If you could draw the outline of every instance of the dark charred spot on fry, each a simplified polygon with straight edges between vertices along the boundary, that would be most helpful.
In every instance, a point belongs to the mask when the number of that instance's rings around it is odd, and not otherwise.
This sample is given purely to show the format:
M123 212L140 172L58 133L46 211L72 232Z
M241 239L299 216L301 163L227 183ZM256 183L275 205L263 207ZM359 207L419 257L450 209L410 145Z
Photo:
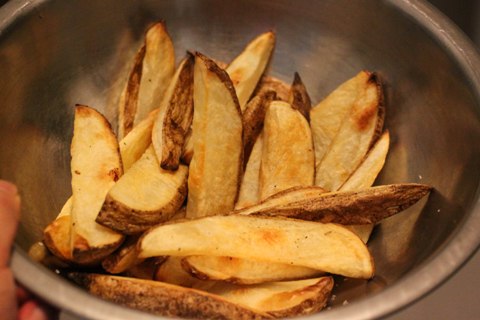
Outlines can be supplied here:
M117 181L118 181L121 175L121 169L119 168L113 168L115 169L111 169L108 174L112 179L112 180L116 182Z

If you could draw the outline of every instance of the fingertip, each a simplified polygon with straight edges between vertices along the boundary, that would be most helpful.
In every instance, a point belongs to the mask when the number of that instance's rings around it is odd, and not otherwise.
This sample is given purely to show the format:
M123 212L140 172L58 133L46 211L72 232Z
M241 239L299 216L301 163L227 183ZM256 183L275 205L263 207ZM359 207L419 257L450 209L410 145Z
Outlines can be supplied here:
M34 300L30 300L23 304L20 308L18 314L18 320L48 320L48 316L46 311Z

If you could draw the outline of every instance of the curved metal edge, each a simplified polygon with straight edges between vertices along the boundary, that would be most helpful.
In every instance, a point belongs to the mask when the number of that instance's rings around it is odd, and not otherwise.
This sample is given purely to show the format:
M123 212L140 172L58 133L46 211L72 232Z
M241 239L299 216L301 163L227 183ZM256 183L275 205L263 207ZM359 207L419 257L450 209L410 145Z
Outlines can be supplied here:
M42 299L61 310L65 310L70 317L78 317L78 319L99 320L109 319L114 320L136 319L149 320L159 320L161 317L156 316L120 306L107 301L101 300L89 294L84 290L80 288L41 265L32 261L28 257L21 249L15 248L12 256L11 265L15 278L32 292L37 295L42 297Z
M307 317L303 319L331 319L333 315L337 319L356 319L361 320L382 317L406 307L418 299L425 296L450 278L478 249L480 241L480 233L471 225L480 226L480 200L477 200L471 214L470 225L464 225L458 228L456 238L446 246L444 250L425 264L381 292L346 306ZM139 319L139 312L132 310L101 300L89 295L66 280L60 278L44 267L33 262L25 255L21 249L15 248L13 253L11 265L16 279L30 289L33 293L41 295L45 300L55 306L93 320L114 319ZM480 60L475 48L469 39L447 18L435 8L422 0L385 0L402 11L419 23L428 32L442 44L457 61L469 80L477 98L480 102ZM48 0L12 0L0 8L0 37L18 17L26 14L39 5ZM143 313L141 319L152 320L162 318ZM412 294L407 288L415 288L416 293ZM31 275L37 276L32 279ZM73 305L71 300L76 301ZM477 188L477 199L479 191Z

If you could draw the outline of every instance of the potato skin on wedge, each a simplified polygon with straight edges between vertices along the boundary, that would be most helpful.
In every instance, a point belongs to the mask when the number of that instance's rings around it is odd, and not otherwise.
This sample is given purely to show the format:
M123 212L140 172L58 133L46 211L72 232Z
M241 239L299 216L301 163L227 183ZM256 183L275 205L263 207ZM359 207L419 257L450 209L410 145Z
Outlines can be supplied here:
M309 186L313 185L315 172L313 142L309 125L306 119L299 111L292 108L290 104L280 101L273 101L268 108L265 117L265 121L263 131L263 144L262 157L260 171L260 184L259 188L260 196L262 200L280 191L297 186Z
M227 73L221 69L210 59L199 53L196 53L194 72L194 110L192 138L193 142L193 157L189 167L188 188L187 217L198 217L218 214L232 210L237 197L243 165L243 129L241 112L232 83Z
M154 225L167 220L173 216L180 208L187 194L187 185L188 167L181 165L176 172L161 169L152 146L150 146L144 154L117 183L114 187L110 189L98 214L96 221L101 224L124 234L136 234L144 231Z
M345 276L370 279L374 273L374 267L373 260L365 244L352 232L342 226L329 223L325 224L321 223L274 217L260 217L237 215L228 215L224 216L212 216L159 225L147 231L138 241L139 257L163 256L167 255L180 256L202 255L219 256L229 256L239 258L303 266Z
M266 313L259 312L230 302L216 295L194 289L181 287L176 285L155 281L132 278L97 274L75 273L70 273L69 277L77 283L88 290L92 294L103 299L125 306L167 317L181 317L193 319L271 319L273 317Z
M432 188L428 185L409 183L411 184L400 184L384 185L373 187L358 191L333 192L323 193L313 197L306 194L305 198L293 202L287 201L282 204L282 197L273 198L276 202L271 205L268 202L235 211L236 214L278 217L284 217L326 223L335 223L346 225L374 224L386 218L402 211L411 206L430 192ZM295 190L299 194L300 189ZM283 197L288 196L286 192Z

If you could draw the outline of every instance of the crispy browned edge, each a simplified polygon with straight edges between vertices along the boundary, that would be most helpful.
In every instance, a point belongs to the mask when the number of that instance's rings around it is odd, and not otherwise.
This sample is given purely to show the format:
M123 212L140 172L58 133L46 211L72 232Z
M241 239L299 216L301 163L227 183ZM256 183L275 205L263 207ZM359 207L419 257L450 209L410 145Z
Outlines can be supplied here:
M217 76L227 89L229 91L237 110L240 119L242 119L242 113L236 93L232 82L227 72L223 69L218 66L213 60L196 51L195 56L202 60L207 69L208 70ZM243 159L244 155L242 150L238 164L237 192L234 203L237 201L240 188L241 182L243 175ZM242 145L244 145L243 138L243 127L242 130Z
M146 45L144 44L139 50L136 54L133 67L128 78L126 86L122 95L124 95L122 100L123 104L118 107L123 110L119 112L123 115L123 123L120 118L117 126L122 126L124 130L119 130L119 132L123 132L123 136L126 136L132 129L134 124L134 120L137 108L139 89L140 91L140 85L143 69L143 61L146 51Z
M186 60L184 64L176 84L165 115L162 136L163 143L162 150L162 158L160 162L161 167L166 170L176 170L179 166L186 135L193 119L193 80L194 54L187 52ZM174 119L173 114L175 110L182 110L180 119Z
M244 168L245 168L254 145L257 138L261 132L263 128L264 121L265 115L269 105L272 100L276 99L276 92L268 90L253 98L248 102L246 108L243 113L242 118L243 125L244 131L243 130L244 150Z
M132 308L153 313L159 315L171 317L180 317L198 319L266 319L273 317L266 313L257 312L230 302L219 296L194 289L182 287L161 282L96 274L90 274L74 272L69 274L69 278L88 290L91 294L115 303Z
M146 211L133 209L107 194L105 201L96 219L96 222L102 225L127 235L132 235L140 233L157 224L169 220L181 207L187 195L187 181L185 180L180 187L179 187L175 197L169 203L167 206L163 207L156 211Z
M44 229L43 236L43 242L49 251L55 256L61 260L65 262L69 262L73 259L70 254L70 235L71 221L70 216L63 216L57 218L53 221ZM63 252L59 247L65 247L69 248L68 253Z
M336 192L326 193L314 199L303 200L291 203L287 203L264 209L251 213L251 215L262 216L277 216L312 221L318 221L324 223L335 223L347 225L373 224L402 211L414 204L430 192L432 187L428 185L411 183L395 184L378 186L359 191L352 191L346 192L342 191ZM251 207L231 212L234 214L240 214L243 210L247 209L251 210Z
M277 318L282 318L292 316L298 316L312 314L317 312L323 309L327 304L330 298L334 285L334 281L332 277L328 276L321 278L316 284L297 290L300 293L306 291L312 291L317 292L319 289L319 293L312 297L293 307L276 311L271 311L268 313ZM292 294L292 292L289 292L285 294Z
M298 72L295 72L293 81L290 89L289 98L291 104L293 108L297 110L306 118L309 123L310 120L310 110L312 106L311 104L311 100L308 93L306 88Z
M378 73L374 72L366 71L369 75L368 83L373 83L376 87L379 100L378 102L377 121L374 134L370 143L369 148L370 150L374 146L376 142L382 134L385 119L386 111L385 103L384 88L383 83Z

